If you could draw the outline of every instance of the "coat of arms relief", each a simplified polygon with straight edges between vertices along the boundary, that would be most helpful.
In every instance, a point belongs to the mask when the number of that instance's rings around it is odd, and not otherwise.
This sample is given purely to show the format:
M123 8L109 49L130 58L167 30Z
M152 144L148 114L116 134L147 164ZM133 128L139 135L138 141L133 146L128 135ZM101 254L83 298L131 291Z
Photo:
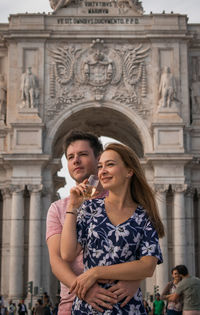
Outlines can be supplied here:
M146 60L149 55L149 47L145 47L141 44L135 46L131 45L115 46L115 49L105 45L103 40L98 39L93 41L91 45L84 48L76 46L66 45L50 50L51 65L50 66L50 98L47 104L47 114L49 118L67 107L72 107L77 104L94 101L99 102L100 106L103 101L111 101L119 103L123 106L127 106L141 113L145 111L144 106L144 100L147 94L147 85Z

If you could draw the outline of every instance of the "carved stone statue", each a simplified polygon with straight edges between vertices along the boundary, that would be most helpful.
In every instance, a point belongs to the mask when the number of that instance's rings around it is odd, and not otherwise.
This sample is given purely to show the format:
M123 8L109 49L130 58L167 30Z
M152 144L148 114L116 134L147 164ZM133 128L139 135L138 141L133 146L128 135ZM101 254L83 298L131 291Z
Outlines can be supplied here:
M0 124L5 123L6 111L6 100L7 86L3 75L1 73L0 75Z
M193 81L191 85L191 90L192 106L192 110L193 114L200 113L200 77L199 80Z
M36 76L32 73L31 67L28 67L25 73L22 74L21 81L21 97L24 102L26 108L34 108L38 106L39 92Z
M71 1L72 0L48 0L50 1L50 5L51 7L54 11L55 13L58 9L62 8L67 7Z
M176 92L176 84L175 79L172 73L171 72L170 67L166 66L165 68L164 66L163 72L161 76L159 88L159 93L160 99L159 103L160 107L168 107L168 108L172 106L172 101L174 100Z

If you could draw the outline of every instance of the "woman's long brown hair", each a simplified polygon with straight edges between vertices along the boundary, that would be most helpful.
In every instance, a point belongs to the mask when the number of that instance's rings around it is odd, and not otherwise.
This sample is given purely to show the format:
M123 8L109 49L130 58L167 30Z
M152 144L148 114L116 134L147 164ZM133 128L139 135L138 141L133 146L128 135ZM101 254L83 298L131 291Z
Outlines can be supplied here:
M119 154L126 167L133 169L134 173L131 179L130 188L133 201L143 206L145 209L150 219L160 238L165 235L164 231L164 227L162 222L160 218L157 203L154 194L145 177L143 169L137 156L134 151L127 146L117 143L111 143L106 146L104 151L113 150Z

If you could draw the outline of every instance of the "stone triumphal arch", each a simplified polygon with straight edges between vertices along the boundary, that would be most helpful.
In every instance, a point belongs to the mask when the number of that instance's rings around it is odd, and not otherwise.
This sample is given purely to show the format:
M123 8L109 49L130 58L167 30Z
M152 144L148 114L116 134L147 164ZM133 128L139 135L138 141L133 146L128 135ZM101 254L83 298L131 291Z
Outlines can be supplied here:
M41 288L54 296L58 289L51 273L45 239L45 221L48 208L51 202L57 198L56 191L65 184L56 172L61 168L62 144L63 138L68 131L76 127L96 132L100 136L112 137L132 147L140 158L149 182L156 193L160 214L165 225L167 233L161 244L165 262L158 267L152 279L147 280L143 286L144 291L152 293L152 285L158 285L161 291L168 279L171 267L180 263L187 264L191 274L200 275L200 145L200 26L187 24L187 16L176 14L144 14L141 1L76 0L74 1L50 1L53 12L49 14L19 14L11 15L8 23L0 24L0 215L0 275L1 293L6 298L18 299L26 294L26 283L33 280L34 287Z

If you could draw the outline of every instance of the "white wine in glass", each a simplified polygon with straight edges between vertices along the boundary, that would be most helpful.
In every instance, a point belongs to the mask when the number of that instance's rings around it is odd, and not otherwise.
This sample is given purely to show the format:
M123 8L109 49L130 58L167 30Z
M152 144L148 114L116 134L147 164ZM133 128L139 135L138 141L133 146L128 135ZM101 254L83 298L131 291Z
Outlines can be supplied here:
M90 177L88 179L88 183L86 185L86 191L84 193L84 199L89 199L95 194L97 186L98 186L99 182L99 180L97 176L95 175L90 175Z

